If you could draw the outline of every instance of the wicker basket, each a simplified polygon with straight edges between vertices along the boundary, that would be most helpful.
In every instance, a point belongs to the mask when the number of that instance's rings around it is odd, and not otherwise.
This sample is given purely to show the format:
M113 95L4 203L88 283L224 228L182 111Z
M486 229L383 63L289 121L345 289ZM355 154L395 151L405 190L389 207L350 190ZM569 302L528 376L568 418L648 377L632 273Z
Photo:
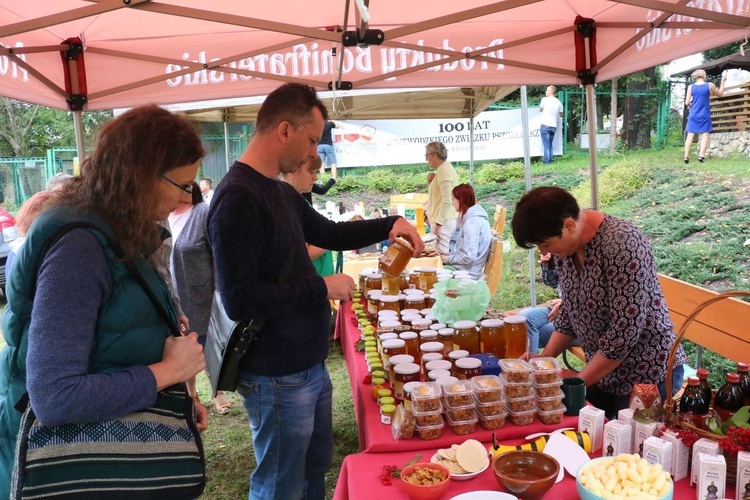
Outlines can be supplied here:
M691 322L696 318L703 309L716 302L733 297L750 297L750 291L728 291L713 297L697 305L693 312L686 318L676 335L675 341L670 351L667 364L666 387L667 397L664 403L665 420L669 424L691 430L701 437L719 441L724 437L696 426L687 419L682 419L679 410L679 406L672 395L672 378L675 358L679 347L686 331ZM732 485L735 481L737 460L737 455L730 455L725 452L724 456L727 463L727 482Z

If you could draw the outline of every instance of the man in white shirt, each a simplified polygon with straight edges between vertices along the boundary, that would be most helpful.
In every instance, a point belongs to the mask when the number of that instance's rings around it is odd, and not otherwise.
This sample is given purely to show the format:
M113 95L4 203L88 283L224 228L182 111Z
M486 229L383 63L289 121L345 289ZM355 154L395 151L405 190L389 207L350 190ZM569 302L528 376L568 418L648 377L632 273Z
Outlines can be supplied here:
M437 237L436 249L439 254L444 255L449 254L449 245L450 239L456 227L458 214L453 207L452 198L452 189L459 184L458 176L454 168L447 160L448 153L445 145L441 142L431 142L426 145L425 158L430 168L435 170L433 179L428 182L428 197L426 213L430 224L430 231Z
M541 101L539 110L542 115L540 134L543 146L543 163L546 164L552 163L553 157L553 141L556 133L558 122L558 118L563 116L563 107L561 102L556 96L556 87L551 85L547 87L545 96Z
M203 197L203 203L210 204L214 192L212 189L212 179L205 177L200 180L199 186Z

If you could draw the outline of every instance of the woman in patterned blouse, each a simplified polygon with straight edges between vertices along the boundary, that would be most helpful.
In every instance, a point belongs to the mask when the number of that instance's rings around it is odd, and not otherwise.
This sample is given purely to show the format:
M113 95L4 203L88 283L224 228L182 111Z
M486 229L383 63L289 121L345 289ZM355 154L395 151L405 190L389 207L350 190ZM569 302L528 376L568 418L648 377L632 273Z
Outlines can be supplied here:
M574 197L564 190L556 187L539 187L524 195L518 203L511 223L514 237L518 245L528 249L536 245L542 254L551 252L558 271L562 305L554 323L555 329L541 356L558 356L577 338L586 353L587 365L579 374L566 376L578 376L586 381L588 402L604 410L608 418L615 418L620 409L627 408L634 383L656 384L664 401L666 394L667 357L675 339L673 327L659 282L651 246L643 233L632 223L592 210L581 211ZM681 387L685 355L680 347L674 368L675 391Z

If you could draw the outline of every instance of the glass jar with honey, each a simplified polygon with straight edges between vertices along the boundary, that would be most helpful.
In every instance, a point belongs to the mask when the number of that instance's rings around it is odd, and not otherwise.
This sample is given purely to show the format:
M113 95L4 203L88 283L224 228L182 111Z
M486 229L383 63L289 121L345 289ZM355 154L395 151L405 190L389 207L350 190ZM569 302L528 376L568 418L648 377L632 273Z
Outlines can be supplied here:
M443 359L443 351L444 347L441 342L424 342L420 347L420 353L421 357L420 364L422 368L422 373L426 373L425 370L425 365L428 361L436 359Z
M378 268L383 273L393 277L399 277L414 254L414 249L410 243L404 239L400 238L396 238L388 247L379 259Z
M373 290L377 290L382 292L382 273L372 273L365 276L364 283L364 289L363 294L368 297L368 292Z
M395 296L399 294L400 290L399 286L400 284L400 277L393 277L383 273L382 280L382 291L384 295L388 295Z
M425 300L425 296L423 293L415 294L406 294L405 304L407 308L420 310L424 308L426 304Z
M415 358L413 356L406 354L398 354L390 357L389 361L390 367L386 375L392 387L394 387L395 382L394 373L395 375L394 369L398 364L403 363L413 363Z
M362 270L362 271L358 273L358 290L364 294L366 293L365 286L365 281L366 277L370 274L376 273L378 269L367 268Z
M504 358L518 358L527 352L527 344L528 340L527 333L526 318L519 315L512 315L504 318L504 325L503 329L506 341L506 352Z
M421 267L419 271L419 289L428 294L438 280L437 277L437 269L433 267Z
M419 332L419 342L420 348L424 343L431 342L436 342L438 338L438 332L431 330L423 330Z
M465 350L454 350L448 353L448 358L452 364L451 372L454 377L455 375L455 362L459 359L464 358L469 356L469 352Z
M431 320L425 318L416 319L412 320L411 324L413 331L420 331L429 329L430 325L433 324Z
M495 355L498 359L502 359L506 358L506 340L504 334L504 322L500 319L487 319L480 322L480 348L482 353L489 353Z
M396 399L400 400L404 400L405 397L404 392L404 385L410 382L418 382L420 379L420 366L415 363L400 363L394 366L394 381L393 386Z
M470 379L475 376L481 375L481 360L470 357L467 357L456 360L455 368L455 375L459 380L464 379Z
M379 290L369 290L366 294L367 300L367 304L368 312L372 314L377 314L379 309L379 300L382 295L382 290L378 289Z
M383 348L382 343L387 340L396 339L398 338L398 335L389 330L385 329L378 332L376 336L376 341L377 353L382 356L382 352Z
M402 339L394 338L396 339L382 340L382 350L381 357L384 368L387 373L390 369L390 360L391 356L406 354L405 343Z
M454 350L465 350L469 352L469 354L477 354L480 352L479 337L479 333L476 328L476 322L471 320L462 320L454 322L453 347Z
M400 309L397 295L381 295L379 303L379 311L390 310L399 313Z
M442 342L445 348L444 351L447 356L453 351L453 340L454 328L445 328L445 327L438 330L438 341Z
M419 289L419 273L418 269L413 269L409 272L408 276L409 280L409 288L414 289Z
M411 331L400 333L398 337L405 341L406 345L406 350L407 354L411 355L416 359L419 354L419 342L418 333Z

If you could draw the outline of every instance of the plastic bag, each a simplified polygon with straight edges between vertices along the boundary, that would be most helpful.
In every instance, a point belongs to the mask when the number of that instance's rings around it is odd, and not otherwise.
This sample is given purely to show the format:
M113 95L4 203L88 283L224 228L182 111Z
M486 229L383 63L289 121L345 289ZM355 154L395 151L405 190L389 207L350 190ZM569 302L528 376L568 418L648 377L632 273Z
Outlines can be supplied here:
M450 325L460 320L472 320L476 321L482 318L490 301L490 293L487 283L483 281L472 282L456 279L449 279L435 284L436 299L432 307L433 314L438 321ZM446 295L446 290L450 290L450 296Z

